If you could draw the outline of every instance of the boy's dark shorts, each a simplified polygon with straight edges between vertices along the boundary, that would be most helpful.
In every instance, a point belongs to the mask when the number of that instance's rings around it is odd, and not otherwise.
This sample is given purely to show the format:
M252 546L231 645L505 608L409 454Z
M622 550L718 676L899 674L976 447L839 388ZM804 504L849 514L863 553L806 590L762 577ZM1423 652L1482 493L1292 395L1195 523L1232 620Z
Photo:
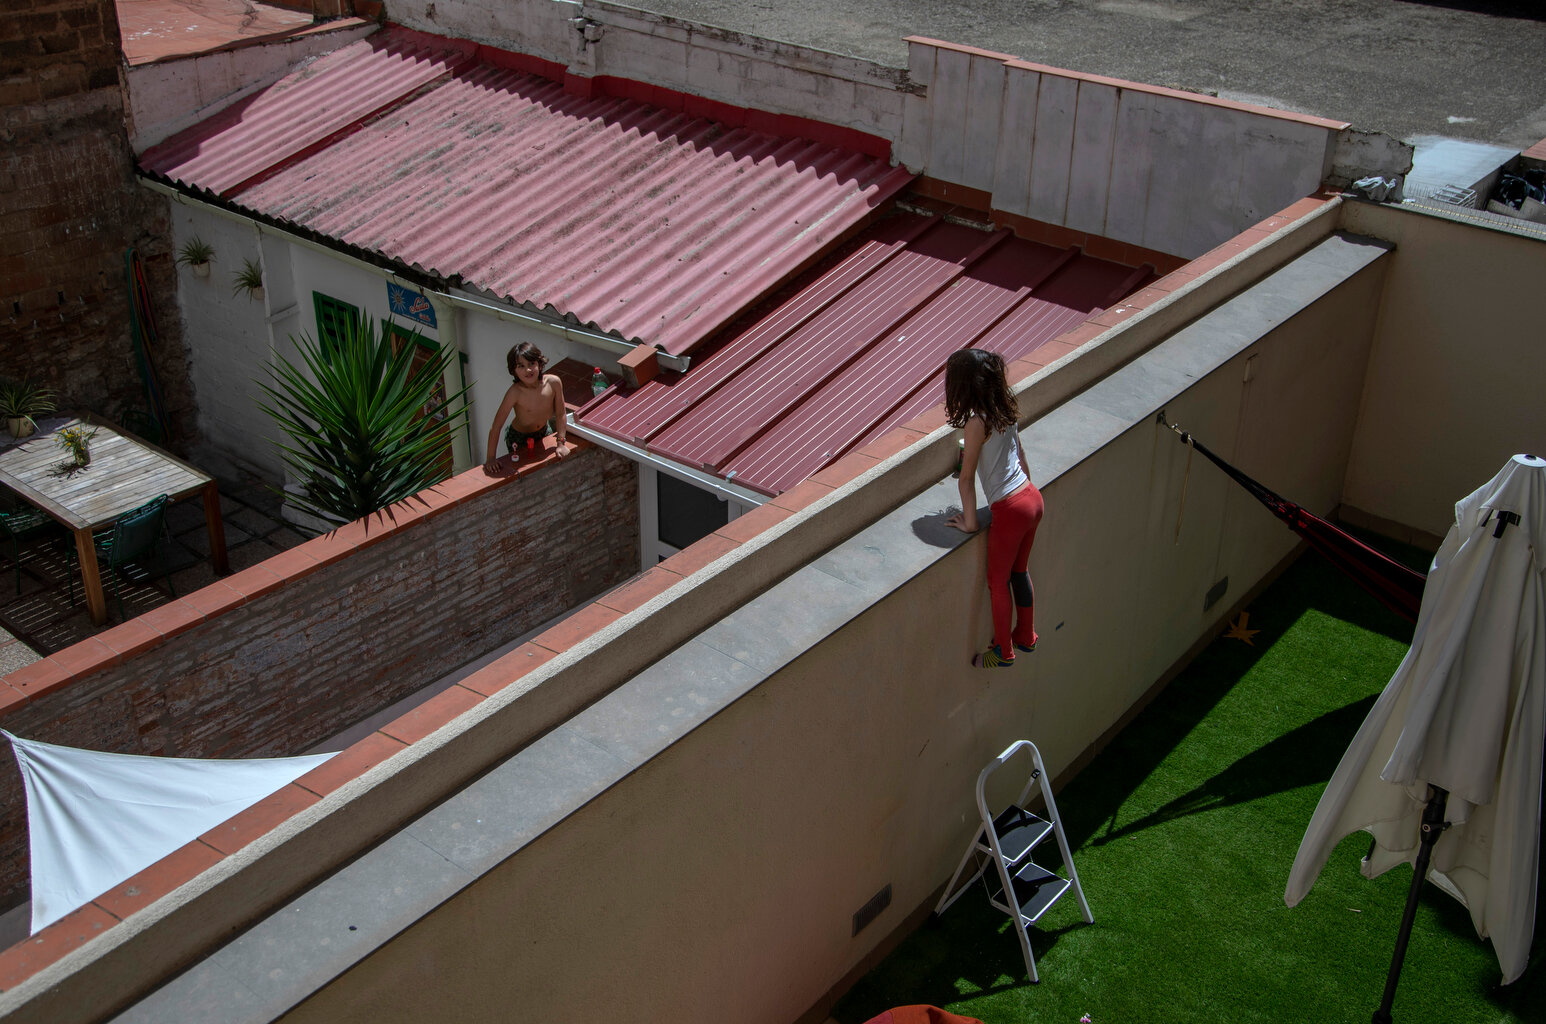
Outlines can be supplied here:
M504 435L508 451L513 454L530 439L539 440L555 433L554 423L550 420L540 431L532 432L524 432L516 430L512 425L507 427Z

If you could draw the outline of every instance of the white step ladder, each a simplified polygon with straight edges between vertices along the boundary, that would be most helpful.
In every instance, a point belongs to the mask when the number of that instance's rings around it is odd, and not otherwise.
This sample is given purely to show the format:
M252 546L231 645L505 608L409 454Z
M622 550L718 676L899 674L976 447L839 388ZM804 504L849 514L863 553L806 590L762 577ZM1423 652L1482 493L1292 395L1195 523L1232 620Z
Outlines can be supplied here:
M1027 930L1071 887L1074 892L1086 923L1093 923L1093 917L1081 887L1040 752L1029 740L1019 740L1009 746L982 770L976 782L976 800L981 823L934 912L941 915L978 878L982 876L991 904L1009 915L1015 924L1030 981L1039 980ZM1033 762L1030 776L1016 801L996 816L989 811L984 790L989 776L1022 749L1028 750ZM1055 835L1067 873L1067 879L1035 863L1032 857L1033 849L1050 833ZM1038 782L1046 809L1046 819L1025 810L1027 797ZM996 883L985 874L990 864L996 868ZM963 874L975 862L973 873L962 882Z

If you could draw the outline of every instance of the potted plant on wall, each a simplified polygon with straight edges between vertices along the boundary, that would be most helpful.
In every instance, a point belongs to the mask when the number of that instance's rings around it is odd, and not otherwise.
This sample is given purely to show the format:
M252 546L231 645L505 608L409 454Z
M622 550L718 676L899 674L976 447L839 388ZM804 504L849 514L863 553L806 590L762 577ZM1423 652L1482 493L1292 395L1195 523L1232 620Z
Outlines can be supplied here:
M56 407L54 390L23 379L22 381L0 381L0 416L6 420L7 427L12 436L19 438L30 436L36 429L35 416L54 411Z
M442 377L457 352L447 346L414 367L419 336L413 334L394 346L390 332L373 320L348 317L327 347L307 334L292 337L301 358L295 361L279 354L267 369L269 380L256 382L265 395L258 404L288 436L288 441L273 440L288 468L304 483L302 492L287 497L295 508L335 526L365 517L445 479L443 456L449 430L458 429L466 412L466 388L445 396Z
M196 276L207 278L210 273L210 264L215 256L215 249L195 234L179 248L175 257L175 263L188 266Z
M262 269L258 261L249 258L244 261L243 268L233 277L233 296L239 296L245 291L251 300L262 300L264 293Z

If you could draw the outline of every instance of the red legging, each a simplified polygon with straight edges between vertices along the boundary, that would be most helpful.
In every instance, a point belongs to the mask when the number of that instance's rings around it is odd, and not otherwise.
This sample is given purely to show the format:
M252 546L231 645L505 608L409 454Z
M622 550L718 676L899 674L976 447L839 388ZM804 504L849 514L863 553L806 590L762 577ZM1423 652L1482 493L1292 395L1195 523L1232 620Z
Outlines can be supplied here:
M1034 608L1028 576L1025 580L1023 595L1011 595L1011 574L1026 574L1029 556L1044 509L1043 497L1036 487L1029 482L1009 496L991 505L992 518L989 526L987 574L994 625L994 641L1001 653L1007 656L1012 654L1012 643L1033 647L1037 638L1034 626ZM1018 609L1017 621L1011 631L1012 606Z

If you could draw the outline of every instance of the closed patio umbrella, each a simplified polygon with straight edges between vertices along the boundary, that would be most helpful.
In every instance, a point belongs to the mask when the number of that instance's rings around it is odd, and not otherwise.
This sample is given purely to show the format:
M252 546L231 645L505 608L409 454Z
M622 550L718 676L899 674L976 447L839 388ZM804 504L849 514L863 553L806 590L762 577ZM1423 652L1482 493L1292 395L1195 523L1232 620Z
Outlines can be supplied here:
M1541 808L1543 735L1546 726L1546 460L1522 454L1511 459L1493 479L1456 505L1456 521L1434 558L1410 649L1361 727L1320 799L1291 869L1284 899L1292 907L1305 896L1338 841L1355 830L1367 830L1375 839L1361 870L1371 879L1401 862L1414 864L1414 877L1379 1020L1389 1020L1389 1007L1424 876L1466 905L1479 936L1492 940L1506 984L1518 978L1526 966L1534 925Z

